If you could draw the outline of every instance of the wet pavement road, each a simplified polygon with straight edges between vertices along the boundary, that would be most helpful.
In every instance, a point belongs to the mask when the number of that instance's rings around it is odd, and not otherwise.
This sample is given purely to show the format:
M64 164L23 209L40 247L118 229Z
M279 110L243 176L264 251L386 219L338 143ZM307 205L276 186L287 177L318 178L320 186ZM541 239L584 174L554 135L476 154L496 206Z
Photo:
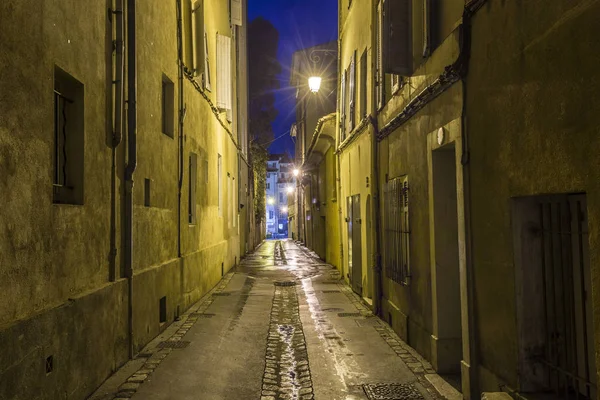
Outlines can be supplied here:
M341 280L337 270L324 263L313 253L289 240L265 242L253 253L248 256L207 295L161 335L147 346L138 358L130 362L105 383L90 399L99 400L132 398L137 400L238 399L272 400L289 399L307 400L412 399L433 399L442 397L430 383L437 377L429 365L395 335L388 326L372 314Z

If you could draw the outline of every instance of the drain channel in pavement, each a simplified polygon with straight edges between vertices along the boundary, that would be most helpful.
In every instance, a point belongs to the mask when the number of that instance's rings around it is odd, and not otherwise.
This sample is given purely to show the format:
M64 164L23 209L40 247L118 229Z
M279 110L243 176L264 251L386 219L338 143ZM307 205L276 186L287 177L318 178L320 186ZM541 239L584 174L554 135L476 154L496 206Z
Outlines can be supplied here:
M266 358L266 364L263 379L261 400L281 400L285 399L304 400L314 399L311 375L305 338L299 312L299 304L295 286L284 286L276 285L271 311L267 341Z

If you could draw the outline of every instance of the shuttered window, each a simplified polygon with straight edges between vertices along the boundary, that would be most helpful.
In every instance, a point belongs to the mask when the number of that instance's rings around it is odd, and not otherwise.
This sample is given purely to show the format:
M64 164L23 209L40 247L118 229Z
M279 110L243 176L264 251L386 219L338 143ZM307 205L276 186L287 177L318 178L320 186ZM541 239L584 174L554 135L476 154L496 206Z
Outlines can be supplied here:
M383 0L383 31L385 36L383 36L383 65L385 73L396 74L404 76L409 76L412 72L411 31L411 21L412 17L410 4L412 0Z
M356 86L355 82L356 78L356 50L353 54L351 62L348 70L349 90L349 109L348 128L348 132L350 132L354 129L355 125L356 98Z
M242 0L231 0L230 4L231 10L231 23L234 25L242 26L243 5Z
M409 193L408 178L405 176L389 180L384 187L384 228L385 232L384 239L384 266L386 277L398 283L408 285L410 282L410 248L409 201Z
M203 83L204 89L210 91L211 89L211 77L209 59L208 36L205 29L204 34L204 64L205 64L203 76Z
M232 88L231 65L231 38L223 35L217 34L217 107L224 110L232 110Z
M361 56L359 68L360 72L360 87L359 114L359 118L363 118L367 116L367 78L367 50L365 49Z
M205 51L204 28L204 0L196 0L192 9L192 27L191 34L193 38L193 72L194 76L201 76L205 69Z
M193 68L193 45L192 22L192 7L191 0L181 0L182 36L182 44L183 62L185 69L191 72Z
M344 70L341 76L340 91L340 143L344 141L345 137L346 119L346 70Z

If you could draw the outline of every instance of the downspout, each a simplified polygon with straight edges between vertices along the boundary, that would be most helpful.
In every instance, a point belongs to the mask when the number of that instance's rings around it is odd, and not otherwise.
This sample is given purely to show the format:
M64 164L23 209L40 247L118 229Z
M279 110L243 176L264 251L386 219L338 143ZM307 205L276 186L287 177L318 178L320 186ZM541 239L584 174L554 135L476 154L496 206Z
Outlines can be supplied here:
M178 205L177 220L178 232L177 236L178 250L178 258L181 258L182 254L181 226L182 210L182 192L184 169L184 155L183 142L184 122L186 111L184 104L183 86L184 70L182 40L182 15L181 2L176 0L177 8L177 40L178 62L178 128L179 132L178 145Z
M116 37L113 43L116 55L116 74L114 82L115 86L114 121L112 140L112 157L111 192L112 196L111 207L110 258L110 280L114 282L117 278L116 257L117 257L116 234L116 172L117 168L116 161L116 149L122 140L123 116L124 99L123 92L124 87L123 83L124 75L124 49L125 47L123 34L124 26L123 0L116 0L116 5L113 13L116 17Z
M371 184L372 202L372 215L375 243L373 243L373 257L372 261L373 265L373 287L374 291L373 296L373 313L379 316L381 311L382 295L381 262L380 241L381 238L380 223L379 172L378 167L378 142L377 138L379 133L377 117L370 114L369 119L374 131L371 137L372 148L371 165L371 172L372 180Z
M478 341L476 329L474 277L472 257L472 235L471 212L470 158L469 139L467 125L467 93L468 87L466 79L471 55L471 20L473 16L484 4L487 0L474 0L465 6L463 17L464 28L462 32L461 43L462 67L459 72L461 77L463 101L462 100L461 133L462 151L461 164L463 168L463 181L464 205L467 284L469 339L469 367L470 375L469 379L471 399L480 399L480 391L478 375L479 364L478 349Z
M134 185L133 176L137 166L137 145L136 141L137 117L137 81L136 58L136 30L135 26L136 18L136 0L127 0L127 58L128 66L127 73L128 97L127 106L128 104L127 117L128 155L125 172L125 270L128 283L128 309L129 355L132 360L134 356L133 317L133 189Z
M372 140L371 171L372 180L371 184L372 200L372 227L375 231L373 247L373 299L373 313L376 315L381 315L382 309L382 298L383 294L382 287L381 242L380 221L379 170L378 165L379 159L378 146L379 128L377 116L377 110L378 104L374 102L371 113L368 117L369 121L373 128ZM374 8L372 8L372 26L377 26L377 4L374 4ZM372 45L376 49L377 42L376 35L371 35ZM372 91L375 87L375 79L371 79L371 85Z

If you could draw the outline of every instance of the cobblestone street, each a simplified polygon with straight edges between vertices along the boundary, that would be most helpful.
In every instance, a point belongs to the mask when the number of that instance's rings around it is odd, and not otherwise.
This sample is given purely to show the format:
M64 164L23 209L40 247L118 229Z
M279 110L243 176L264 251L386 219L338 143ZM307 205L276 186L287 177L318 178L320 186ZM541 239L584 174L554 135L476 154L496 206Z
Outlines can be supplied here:
M357 296L340 280L339 273L308 250L289 240L264 242L254 253L245 258L235 272L227 274L215 288L146 347L138 357L123 367L92 396L93 400L124 399L131 398L139 400L234 399L278 400L283 399L319 399L328 400L450 398L461 396L435 374L430 365L399 339L387 325L372 314Z

